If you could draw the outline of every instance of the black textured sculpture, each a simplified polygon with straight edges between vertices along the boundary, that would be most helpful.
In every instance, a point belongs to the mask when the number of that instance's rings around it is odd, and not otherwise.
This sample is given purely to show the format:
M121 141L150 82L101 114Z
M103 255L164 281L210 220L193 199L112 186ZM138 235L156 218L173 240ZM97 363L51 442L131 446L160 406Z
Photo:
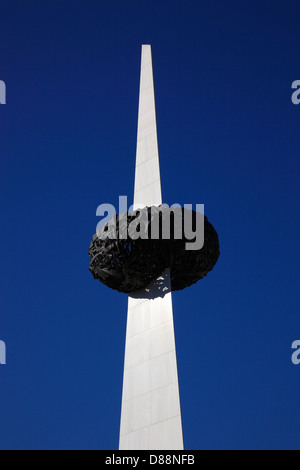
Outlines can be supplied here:
M213 268L217 261L220 253L217 232L204 216L204 246L199 250L186 250L186 243L192 242L184 236L184 217L189 211L195 228L196 216L200 216L196 212L179 209L173 209L163 205L158 207L140 209L134 212L116 216L113 224L107 223L101 231L100 236L94 235L89 249L90 261L90 270L94 277L107 286L120 292L129 293L146 287L152 280L157 278L166 268L170 268L172 291L180 290L193 284L204 277ZM138 215L143 221L139 226L141 237L135 240L122 237L132 221L136 219ZM170 239L164 239L162 233L162 221L170 217ZM154 230L154 219L158 215L160 222L157 240L150 236ZM176 238L176 228L180 222L183 235L180 239ZM109 238L109 232L111 236L113 230L116 235L116 239ZM179 219L175 216L180 213Z

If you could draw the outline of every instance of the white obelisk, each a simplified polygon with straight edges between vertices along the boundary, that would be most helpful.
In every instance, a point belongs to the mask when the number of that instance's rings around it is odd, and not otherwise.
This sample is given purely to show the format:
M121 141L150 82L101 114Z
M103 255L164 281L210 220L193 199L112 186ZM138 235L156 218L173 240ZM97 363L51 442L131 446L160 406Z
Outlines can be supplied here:
M171 288L170 283L170 272L168 268L159 278L160 290L157 289L157 282L153 282L144 290L129 295L125 352L122 405L119 450L183 450L183 441L174 330ZM134 209L142 207L162 204L157 133L151 45L142 45L142 52L139 104L134 203Z

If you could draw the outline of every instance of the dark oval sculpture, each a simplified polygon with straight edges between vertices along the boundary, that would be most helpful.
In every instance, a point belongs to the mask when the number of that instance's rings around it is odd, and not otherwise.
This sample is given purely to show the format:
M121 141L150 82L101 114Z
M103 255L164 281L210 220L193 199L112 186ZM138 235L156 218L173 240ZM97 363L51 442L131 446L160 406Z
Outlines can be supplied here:
M206 276L216 263L220 254L218 237L217 233L206 217L196 212L180 208L172 208L162 205L157 207L146 207L133 212L118 215L94 235L88 251L90 256L90 270L94 277L107 286L120 292L127 293L133 292L146 287L152 280L157 279L166 268L170 268L172 291L184 289ZM204 225L204 241L201 249L187 249L187 245L196 240L185 238L185 218L191 222L194 232L200 216ZM126 234L132 232L132 226L138 229L139 238L134 239ZM178 234L181 230L182 236L178 239ZM163 228L167 228L167 232Z

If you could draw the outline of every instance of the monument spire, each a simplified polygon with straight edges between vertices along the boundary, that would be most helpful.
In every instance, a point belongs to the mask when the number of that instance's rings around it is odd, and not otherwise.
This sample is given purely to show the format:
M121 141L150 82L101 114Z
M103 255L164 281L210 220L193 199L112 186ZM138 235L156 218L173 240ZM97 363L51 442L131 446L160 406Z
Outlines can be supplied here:
M156 114L154 86L151 45L143 45L142 48L139 101L138 122L136 160L134 200L134 210L142 207L162 204L162 200L160 174L157 133Z
M170 271L168 267L157 280L151 282L145 289L129 294L124 369L122 405L119 450L157 449L176 450L183 449L183 441L175 343L173 317ZM142 45L137 143L134 200L134 210L142 207L162 204L155 103L151 45ZM159 284L159 292L156 285Z
M134 210L124 217L120 215L114 218L96 232L89 247L90 264L89 268L94 277L107 286L120 292L129 294L125 350L122 403L119 446L119 450L183 450L183 441L172 302L172 291L184 289L206 276L213 268L217 261L220 253L217 233L205 216L203 220L203 246L192 249L185 247L191 242L190 233L184 233L182 237L175 236L175 225L173 235L166 238L162 232L157 233L157 220L170 220L172 210L162 204L153 73L151 45L143 45L142 50L134 195ZM186 230L186 221L198 220L200 213L178 209L176 220L178 224L182 223ZM151 239L143 237L142 233L148 233L155 234ZM140 215L144 216L143 222L136 223ZM139 225L139 236L135 236L135 230ZM133 237L128 231L133 227ZM159 215L155 222L154 214Z

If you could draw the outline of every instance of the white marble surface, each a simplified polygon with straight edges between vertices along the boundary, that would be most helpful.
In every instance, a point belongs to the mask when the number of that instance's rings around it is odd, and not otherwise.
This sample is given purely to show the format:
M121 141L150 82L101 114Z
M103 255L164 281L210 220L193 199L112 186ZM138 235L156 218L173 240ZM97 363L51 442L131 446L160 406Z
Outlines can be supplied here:
M121 420L119 450L125 450L164 450L183 450L183 442L176 356L170 276L170 272L168 268L158 280L153 281L146 289L129 295L125 352ZM134 201L134 208L162 204L157 136L151 46L143 45L142 51L139 110Z
M170 273L168 268L159 279L161 289L157 292L156 280L148 286L147 291L141 291L129 296L125 353L120 437L119 450L160 449L183 449L183 442L177 368L172 302L172 296L170 288Z
M156 113L152 62L152 53L150 45L142 45L141 69L139 101L138 127L137 136L136 163L134 197L134 209L152 205L158 205L162 202L158 146L157 137Z

